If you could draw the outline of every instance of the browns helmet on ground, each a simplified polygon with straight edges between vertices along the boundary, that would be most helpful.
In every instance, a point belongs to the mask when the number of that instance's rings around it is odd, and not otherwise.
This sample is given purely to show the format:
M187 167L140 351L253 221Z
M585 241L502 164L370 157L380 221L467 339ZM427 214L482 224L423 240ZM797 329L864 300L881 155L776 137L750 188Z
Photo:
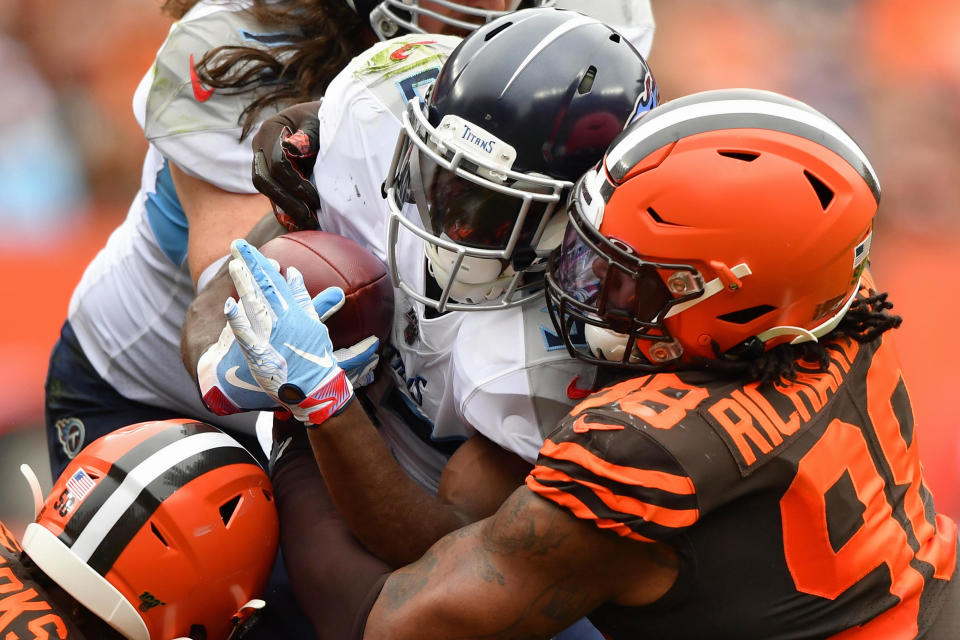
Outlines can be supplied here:
M189 420L169 420L134 424L94 440L73 459L55 484L34 523L29 524L22 541L23 550L40 569L72 597L130 640L164 640L185 637L225 640L251 604L256 608L274 562L278 544L278 521L270 480L255 460L236 440L210 425Z

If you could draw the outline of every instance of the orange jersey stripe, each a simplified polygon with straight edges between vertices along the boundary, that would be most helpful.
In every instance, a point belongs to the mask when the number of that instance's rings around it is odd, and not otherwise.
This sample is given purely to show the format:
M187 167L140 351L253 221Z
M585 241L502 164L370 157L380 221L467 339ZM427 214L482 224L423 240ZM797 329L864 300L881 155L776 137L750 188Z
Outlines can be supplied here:
M526 479L526 485L531 491L556 504L567 509L575 516L580 519L593 521L598 528L609 530L621 536L643 542L653 542L655 541L635 532L625 525L610 519L600 518L586 505L572 495L553 487L549 487L541 484L530 474Z
M573 462L599 476L621 484L659 489L671 493L681 495L695 495L695 489L690 477L663 472L641 469L613 464L597 456L581 445L571 442L555 443L547 438L541 448L541 455L555 459Z
M556 481L580 485L592 491L605 505L618 512L641 518L646 521L668 528L679 528L691 526L698 520L699 513L698 509L687 509L677 510L648 503L635 498L616 494L606 487L592 482L581 480L576 480L558 470L537 465L530 474L536 478L548 481Z

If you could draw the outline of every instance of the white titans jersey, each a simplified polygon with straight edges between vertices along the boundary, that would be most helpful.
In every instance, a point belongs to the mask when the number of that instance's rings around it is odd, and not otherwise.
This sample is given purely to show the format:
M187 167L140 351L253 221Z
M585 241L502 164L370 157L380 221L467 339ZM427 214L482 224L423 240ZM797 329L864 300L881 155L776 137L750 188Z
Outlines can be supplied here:
M204 0L192 8L172 29L134 95L134 113L149 143L143 167L141 186L124 220L86 270L73 295L68 316L84 352L99 374L126 398L208 420L226 428L252 433L256 414L217 417L206 410L180 358L180 335L186 309L196 296L187 261L188 224L171 179L171 161L186 172L230 192L257 193L251 181L252 148L249 139L240 141L239 117L249 98L208 90L193 75L193 67L209 49L222 45L270 44L281 38L275 33L266 34L242 8L250 2Z
M426 318L424 306L395 289L394 328L384 355L390 367L367 392L382 433L403 468L423 486L434 491L451 447L477 431L533 463L547 431L551 430L574 403L567 390L578 375L577 387L591 388L596 369L570 358L554 331L542 299L521 308L481 312L449 312L438 317ZM322 202L318 215L322 229L353 238L386 262L386 231L389 211L380 191L394 152L405 101L429 86L458 37L414 34L380 43L356 58L331 83L318 112L320 147L313 175ZM423 293L425 289L425 261L423 241L401 228L398 270ZM412 205L407 209L411 219L419 219Z

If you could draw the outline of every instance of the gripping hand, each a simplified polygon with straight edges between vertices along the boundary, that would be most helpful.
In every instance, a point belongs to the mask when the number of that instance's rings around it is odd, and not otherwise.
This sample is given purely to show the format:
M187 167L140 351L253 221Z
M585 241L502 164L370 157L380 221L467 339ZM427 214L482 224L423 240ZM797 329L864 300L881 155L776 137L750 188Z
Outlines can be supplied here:
M354 398L352 385L337 360L323 319L336 311L344 302L344 292L338 287L327 288L311 300L298 270L289 266L285 280L277 268L258 251L243 240L236 240L231 247L232 258L229 269L240 299L240 305L231 298L225 302L224 312L253 377L268 396L285 407L301 422L316 425L342 410Z
M253 180L255 187L272 201L276 217L281 224L290 231L319 228L316 212L320 207L320 200L316 189L310 180L318 149L318 135L319 123L317 115L320 101L292 105L264 121L252 141L254 151Z
M218 341L204 352L198 362L197 371L202 400L208 409L217 415L228 415L245 411L279 409L278 403L263 390L251 374L245 357L229 325L225 324Z

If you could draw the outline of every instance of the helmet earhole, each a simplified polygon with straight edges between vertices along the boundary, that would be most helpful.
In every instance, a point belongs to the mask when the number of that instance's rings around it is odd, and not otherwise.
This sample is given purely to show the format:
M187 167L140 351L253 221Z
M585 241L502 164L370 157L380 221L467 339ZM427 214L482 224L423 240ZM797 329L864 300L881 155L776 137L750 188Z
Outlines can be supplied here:
M222 505L219 509L220 515L224 525L228 526L231 519L240 501L240 496L238 495Z
M594 83L597 71L596 67L590 66L587 70L578 86L577 93L580 95L586 94L590 92Z
M155 524L151 521L150 525L152 533L156 536L165 547L169 547L169 545L164 537L160 531Z
M825 211L834 198L834 191L819 179L808 171L805 169L804 174L816 193L822 208Z

